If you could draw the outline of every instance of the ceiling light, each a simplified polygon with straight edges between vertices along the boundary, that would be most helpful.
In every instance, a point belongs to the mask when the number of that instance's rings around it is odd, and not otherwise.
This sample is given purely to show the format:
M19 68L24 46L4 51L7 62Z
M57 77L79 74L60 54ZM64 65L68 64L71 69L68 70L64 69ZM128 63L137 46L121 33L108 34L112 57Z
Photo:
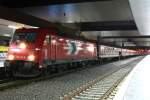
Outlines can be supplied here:
M8 25L8 27L14 29L18 29L19 27L11 25Z

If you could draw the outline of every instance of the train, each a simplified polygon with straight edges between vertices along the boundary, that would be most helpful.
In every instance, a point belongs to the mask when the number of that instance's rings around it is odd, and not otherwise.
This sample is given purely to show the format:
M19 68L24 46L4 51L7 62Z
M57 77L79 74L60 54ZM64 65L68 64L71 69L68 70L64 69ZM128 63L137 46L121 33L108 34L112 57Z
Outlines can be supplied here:
M72 66L91 64L98 62L102 59L109 58L111 58L123 56L131 56L136 55L136 51L132 50L124 49L113 47L102 45L100 45L96 42L83 40L78 38L74 38L65 36L62 35L62 32L56 29L42 28L23 28L21 29L17 29L14 34L12 38L10 43L8 52L4 65L6 73L8 73L14 76L25 77L33 77L41 75L43 73L47 72L47 70L53 71L57 71L62 70L69 68L72 68Z

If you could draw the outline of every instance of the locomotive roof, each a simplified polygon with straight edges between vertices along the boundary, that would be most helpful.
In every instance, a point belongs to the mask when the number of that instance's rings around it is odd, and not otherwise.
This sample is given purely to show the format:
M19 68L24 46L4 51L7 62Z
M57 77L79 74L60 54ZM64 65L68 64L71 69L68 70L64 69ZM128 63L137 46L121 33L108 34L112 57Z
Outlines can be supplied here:
M85 41L95 43L97 42L94 40L90 40L80 36L77 36L75 32L66 32L65 30L65 32L61 30L59 30L55 28L50 28L52 29L48 28L20 28L22 29L17 29L16 32L23 32L21 31L30 32L32 31L37 32L41 32L42 31L47 32L51 32L51 34L60 36L73 39Z

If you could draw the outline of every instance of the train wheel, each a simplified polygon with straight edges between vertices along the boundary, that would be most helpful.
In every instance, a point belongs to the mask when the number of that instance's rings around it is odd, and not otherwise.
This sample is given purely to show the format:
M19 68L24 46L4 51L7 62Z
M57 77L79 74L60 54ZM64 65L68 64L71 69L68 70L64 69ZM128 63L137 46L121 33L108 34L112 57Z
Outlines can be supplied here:
M67 70L67 65L65 64L60 65L61 67L61 71L63 71Z
M47 67L43 69L43 74L45 75L49 75L53 73L56 73L57 71L56 66L53 65L49 66L51 65L47 66Z

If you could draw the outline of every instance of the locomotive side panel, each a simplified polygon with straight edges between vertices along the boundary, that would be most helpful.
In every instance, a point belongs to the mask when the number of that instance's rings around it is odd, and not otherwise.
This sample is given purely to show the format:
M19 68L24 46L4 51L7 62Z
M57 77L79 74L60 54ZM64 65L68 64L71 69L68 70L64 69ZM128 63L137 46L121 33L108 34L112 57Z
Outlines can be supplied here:
M80 60L91 59L96 58L96 49L95 44L91 43L86 43L82 41L76 40L71 39L62 37L57 37L56 44L55 42L56 48L57 48L55 52L52 53L56 53L56 60L58 61L62 61L66 60L64 61L68 60L66 61L75 60Z

